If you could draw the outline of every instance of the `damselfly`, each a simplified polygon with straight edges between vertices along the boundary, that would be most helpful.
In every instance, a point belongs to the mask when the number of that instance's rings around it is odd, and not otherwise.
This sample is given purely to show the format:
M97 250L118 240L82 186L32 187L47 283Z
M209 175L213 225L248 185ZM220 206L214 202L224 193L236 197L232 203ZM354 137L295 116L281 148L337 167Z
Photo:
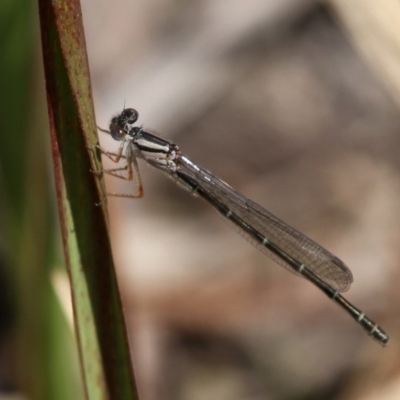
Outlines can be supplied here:
M256 203L248 199L205 169L196 164L180 152L178 146L147 131L141 127L133 127L138 118L138 112L128 107L112 119L108 130L98 129L111 135L113 139L122 142L117 152L109 152L97 145L101 152L117 164L122 158L124 162L121 167L95 172L100 173L104 172L128 180L136 179L137 187L137 194L112 193L111 195L122 197L141 197L143 192L136 158L144 159L149 164L165 173L194 196L199 196L213 206L215 210L230 222L238 233L247 240L256 248L282 266L294 273L310 281L341 307L363 328L366 333L382 345L388 344L389 338L385 331L340 294L349 288L353 280L351 271L342 261L318 244L282 221Z

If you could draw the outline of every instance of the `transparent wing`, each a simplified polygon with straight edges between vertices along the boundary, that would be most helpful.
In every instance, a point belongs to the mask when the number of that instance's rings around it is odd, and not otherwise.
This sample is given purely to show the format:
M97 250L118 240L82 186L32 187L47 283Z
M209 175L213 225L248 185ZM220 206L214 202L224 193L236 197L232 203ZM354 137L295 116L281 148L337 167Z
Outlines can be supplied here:
M256 203L248 199L236 191L224 182L206 170L191 162L187 157L180 155L178 163L180 171L186 174L197 182L199 186L209 192L219 201L227 205L231 211L259 232L276 246L311 270L321 279L340 292L347 291L353 280L351 271L340 259L306 236L290 226ZM260 251L291 272L301 276L281 258L269 250L251 236L226 218L238 233Z

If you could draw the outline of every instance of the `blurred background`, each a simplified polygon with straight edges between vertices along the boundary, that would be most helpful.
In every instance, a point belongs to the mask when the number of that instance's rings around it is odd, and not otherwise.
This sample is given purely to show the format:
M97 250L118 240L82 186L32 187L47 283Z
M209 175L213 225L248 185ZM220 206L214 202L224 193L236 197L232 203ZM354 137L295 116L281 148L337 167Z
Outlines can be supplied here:
M400 276L400 133L400 6L393 0L335 0L322 2L314 0L183 1L81 0L98 125L107 128L110 118L127 106L139 110L139 124L178 144L183 153L341 258L353 270L354 282L346 297L390 333L391 342L385 350L371 340L344 312L312 285L273 263L236 234L208 205L186 193L159 172L140 162L145 197L140 200L108 198L113 245L141 399L223 400L296 399L398 399L400 395L400 293L397 287ZM1 189L5 283L1 293L16 285L27 301L34 295L13 282L30 272L38 250L45 254L51 265L62 265L62 253L49 251L48 241L59 242L53 198L44 215L36 211L37 199L18 202L23 193L53 193L46 128L46 110L36 9L11 7L1 26L11 43L3 39L2 55L15 62L5 71L20 78L16 82L0 77L10 90L2 90ZM70 331L62 317L63 290L54 267L35 311L22 305L10 294L0 311L5 334L0 349L0 375L3 391L13 394L19 385L11 369L14 357L30 362L36 356L13 344L23 332L35 332L20 327L10 311L19 303L23 312L32 317L32 327L48 306L61 335ZM38 245L38 234L30 235L23 222L34 217L50 226ZM111 178L106 180L109 191L132 192L135 185ZM72 366L76 360L72 334L66 352ZM119 145L103 134L100 143L113 151ZM61 344L46 342L50 359ZM19 96L12 87L23 86ZM31 272L39 286L44 282ZM17 52L16 43L27 46Z

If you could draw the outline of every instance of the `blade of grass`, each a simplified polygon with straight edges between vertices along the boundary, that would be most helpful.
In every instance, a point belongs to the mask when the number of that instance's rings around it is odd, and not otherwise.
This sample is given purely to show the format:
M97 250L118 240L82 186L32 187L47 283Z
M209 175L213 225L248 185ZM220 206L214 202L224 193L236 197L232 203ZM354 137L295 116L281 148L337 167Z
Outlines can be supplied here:
M90 399L137 399L136 387L133 379L124 321L112 258L107 226L105 208L95 206L104 196L104 185L90 173L90 169L99 169L99 156L86 150L87 143L97 143L96 130L91 93L90 80L79 0L61 1L39 0L43 53L54 169L60 218L65 256L70 277L75 323L86 395Z

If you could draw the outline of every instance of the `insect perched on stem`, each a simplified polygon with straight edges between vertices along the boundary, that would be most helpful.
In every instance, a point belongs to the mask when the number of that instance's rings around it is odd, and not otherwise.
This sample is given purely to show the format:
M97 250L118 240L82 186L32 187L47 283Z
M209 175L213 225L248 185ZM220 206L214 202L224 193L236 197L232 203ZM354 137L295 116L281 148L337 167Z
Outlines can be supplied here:
M98 129L109 134L120 143L118 151L114 153L97 146L103 154L116 163L123 159L122 167L99 171L127 180L136 180L136 194L111 193L112 196L142 198L143 192L137 161L139 157L157 169L165 173L179 185L189 191L192 195L201 197L206 201L233 226L236 231L257 249L288 270L306 279L316 286L341 307L363 328L365 332L380 344L387 345L389 338L385 331L339 293L349 289L353 279L351 271L340 259L306 236L285 223L268 211L244 196L202 167L196 164L180 152L178 146L147 131L141 127L133 126L138 118L138 111L128 107L112 119L108 130Z

